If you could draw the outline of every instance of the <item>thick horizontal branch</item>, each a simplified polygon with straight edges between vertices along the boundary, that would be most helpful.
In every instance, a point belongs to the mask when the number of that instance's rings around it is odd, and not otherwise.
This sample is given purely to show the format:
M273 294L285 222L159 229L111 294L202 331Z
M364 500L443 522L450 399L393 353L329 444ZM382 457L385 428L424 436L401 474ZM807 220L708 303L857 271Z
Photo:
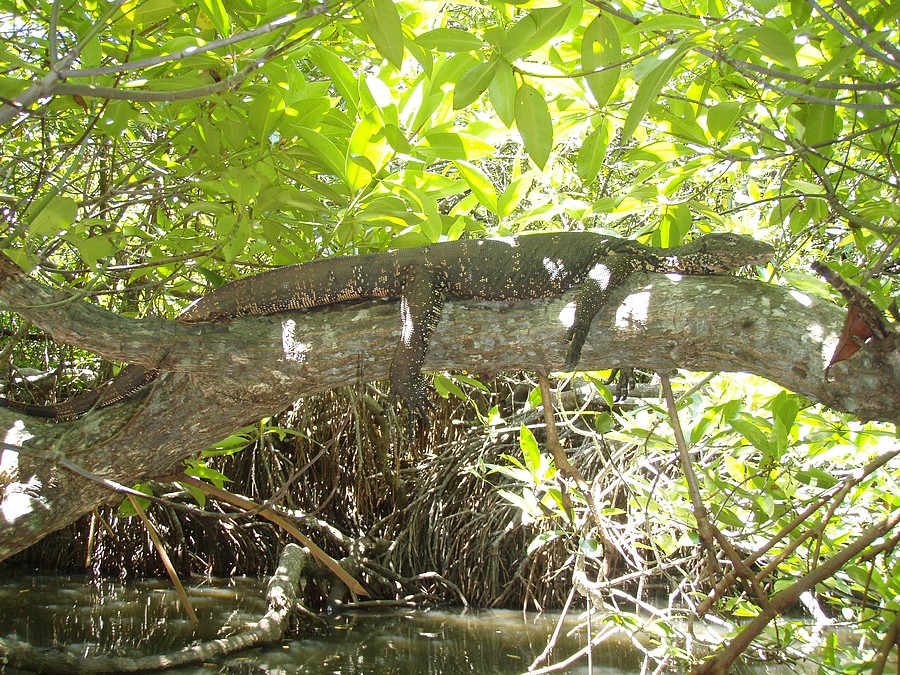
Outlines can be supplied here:
M22 446L20 456L4 455L6 489L0 512L0 560L91 509L110 495L104 489L52 464L46 457L64 447L67 459L100 476L126 484L168 474L184 459L252 421L282 409L301 396L341 386L386 378L399 330L399 310L396 302L372 302L244 319L226 324L153 326L162 344L173 334L190 333L191 341L176 340L163 365L166 371L141 398L94 412L75 422L53 424L0 410L7 444ZM900 399L896 386L900 364L896 334L824 372L838 339L845 312L842 308L796 291L737 278L635 275L617 290L595 320L580 363L585 370L631 365L663 372L677 367L705 371L747 371L766 377L810 399L866 419L900 421ZM558 299L496 303L448 301L430 347L425 369L488 373L504 370L555 371L564 363L566 345L561 341L575 295L573 291ZM74 304L61 311L79 311Z
M32 279L5 255L0 252L0 311L13 312L50 334L55 340L93 351L111 360L148 364L156 363L175 346L174 337L161 320L150 319L142 321L120 316L91 303L81 301L78 295L51 288Z
M900 357L895 333L826 372L846 310L805 293L731 277L685 277L636 274L616 291L595 320L579 366L586 370L632 365L661 372L677 368L706 371L743 371L758 374L816 401L867 420L900 421L900 400L894 386ZM399 327L396 303L372 302L245 319L226 324L185 325L156 319L150 322L124 319L84 303L59 304L59 296L40 296L42 286L33 282L24 289L40 309L21 312L58 338L111 357L204 377L213 391L256 393L262 415L301 396L347 384L386 378ZM555 371L563 366L566 346L562 341L574 301L574 291L559 298L533 301L493 302L448 302L431 343L425 369L489 373L505 370ZM4 287L0 299L9 297ZM40 308L46 301L53 309Z

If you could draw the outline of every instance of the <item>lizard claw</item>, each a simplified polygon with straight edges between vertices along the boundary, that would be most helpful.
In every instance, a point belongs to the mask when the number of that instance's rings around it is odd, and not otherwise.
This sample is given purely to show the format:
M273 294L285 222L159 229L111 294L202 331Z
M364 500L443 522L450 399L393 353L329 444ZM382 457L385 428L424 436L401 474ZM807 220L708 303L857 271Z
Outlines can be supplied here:
M565 335L564 342L569 344L565 365L563 367L563 371L567 372L571 372L575 370L581 356L581 351L587 335L586 331L578 331L574 325Z
M434 411L434 405L428 397L427 392L430 388L421 377L411 382L401 384L397 383L392 383L389 399L392 402L399 399L404 407L408 412L408 437L411 442L415 441L417 435L416 431L420 424L424 432L431 428L430 413Z
M610 377L605 383L606 385L616 384L613 400L615 402L620 402L624 400L629 396L632 384L634 383L634 367L622 367L613 371Z

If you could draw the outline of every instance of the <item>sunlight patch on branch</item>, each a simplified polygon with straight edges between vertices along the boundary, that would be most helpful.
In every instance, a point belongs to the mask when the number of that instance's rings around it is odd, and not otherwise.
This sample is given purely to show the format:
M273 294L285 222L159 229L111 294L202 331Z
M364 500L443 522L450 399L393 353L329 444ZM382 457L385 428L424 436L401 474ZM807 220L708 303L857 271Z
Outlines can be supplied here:
M635 293L629 294L623 301L616 310L616 315L615 326L618 328L633 328L638 325L645 325L649 316L650 291L642 291Z
M282 350L284 357L287 361L291 361L304 362L311 347L309 343L300 341L296 339L295 335L297 327L296 321L292 319L287 319L282 322Z

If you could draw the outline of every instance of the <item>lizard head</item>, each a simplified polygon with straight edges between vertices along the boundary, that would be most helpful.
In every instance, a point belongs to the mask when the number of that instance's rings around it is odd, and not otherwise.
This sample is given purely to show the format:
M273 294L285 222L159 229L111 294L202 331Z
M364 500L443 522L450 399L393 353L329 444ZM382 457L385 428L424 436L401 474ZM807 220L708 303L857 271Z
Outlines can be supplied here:
M721 274L730 272L746 265L765 264L774 257L775 249L768 244L756 240L749 236L730 233L711 233L698 238L689 243L667 251L670 261L674 262L678 272L689 274Z

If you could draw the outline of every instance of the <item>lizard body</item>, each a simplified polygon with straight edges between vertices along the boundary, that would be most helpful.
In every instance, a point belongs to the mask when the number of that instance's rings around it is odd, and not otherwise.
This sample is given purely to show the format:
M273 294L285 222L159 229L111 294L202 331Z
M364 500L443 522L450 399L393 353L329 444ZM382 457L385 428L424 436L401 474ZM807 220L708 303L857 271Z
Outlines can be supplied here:
M727 233L706 235L680 247L664 249L642 245L635 241L588 232L531 233L503 238L461 240L408 249L320 260L282 267L231 282L194 302L177 317L182 322L216 321L331 305L347 301L381 298L400 299L401 333L390 369L391 395L404 401L411 414L427 422L426 388L421 372L429 339L439 320L445 298L495 300L531 299L556 296L579 285L574 322L565 336L569 346L565 369L575 369L593 318L613 288L634 271L649 271L694 274L723 274L745 265L766 263L774 254L772 247L745 236ZM128 365L104 389L82 393L58 405L36 406L0 398L0 405L32 415L62 419L76 417L96 407L105 407L129 397L156 377L158 370Z

